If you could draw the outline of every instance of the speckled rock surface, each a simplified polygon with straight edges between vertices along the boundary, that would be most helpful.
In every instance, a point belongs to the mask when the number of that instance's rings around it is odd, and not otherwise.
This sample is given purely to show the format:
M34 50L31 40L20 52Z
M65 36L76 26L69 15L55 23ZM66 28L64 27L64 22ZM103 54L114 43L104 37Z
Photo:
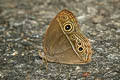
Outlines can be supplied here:
M0 0L0 80L120 80L120 0ZM81 26L81 29L91 42L94 53L92 57L92 61L88 64L80 65L69 65L53 63L48 63L48 69L47 71L41 59L38 54L38 50L41 50L43 52L42 42L44 33L50 22L58 12L64 8L69 10L73 12L76 16Z

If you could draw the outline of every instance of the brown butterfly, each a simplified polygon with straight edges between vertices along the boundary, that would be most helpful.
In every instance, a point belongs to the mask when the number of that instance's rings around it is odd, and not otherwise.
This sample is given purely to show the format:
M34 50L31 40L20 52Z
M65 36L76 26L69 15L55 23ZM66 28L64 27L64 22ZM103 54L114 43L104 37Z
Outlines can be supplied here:
M80 27L75 17L72 12L69 11L65 9L63 10L57 14L57 15L52 21L48 28L44 37L44 58L48 61L53 62L69 64L84 64L89 62L90 60L91 62L91 57L92 53L91 46L89 41L81 32L79 28ZM43 57L41 54L39 55L42 57Z

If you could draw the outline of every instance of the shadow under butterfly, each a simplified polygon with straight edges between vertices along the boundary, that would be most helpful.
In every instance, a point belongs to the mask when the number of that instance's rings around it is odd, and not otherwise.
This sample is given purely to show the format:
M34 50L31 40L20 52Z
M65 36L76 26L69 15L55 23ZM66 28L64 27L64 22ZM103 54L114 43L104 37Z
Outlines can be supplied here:
M39 53L40 57L41 57L47 61L52 62L62 63L67 64L85 64L91 61L91 58L92 52L90 43L87 37L84 36L81 32L79 28L80 26L77 21L75 17L72 12L69 11L65 9L63 10L57 14L55 18L53 19L48 28L45 34L44 39L43 46L44 44L44 57L41 53L41 52Z

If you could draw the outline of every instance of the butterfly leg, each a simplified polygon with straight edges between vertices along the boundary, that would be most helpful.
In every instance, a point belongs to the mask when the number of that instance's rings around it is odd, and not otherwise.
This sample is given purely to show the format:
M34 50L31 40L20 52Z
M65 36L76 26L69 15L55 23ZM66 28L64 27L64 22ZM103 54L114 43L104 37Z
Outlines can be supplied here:
M42 59L44 66L45 64L46 69L48 69L48 65L46 57L42 55L41 51L39 49L38 53L39 55Z

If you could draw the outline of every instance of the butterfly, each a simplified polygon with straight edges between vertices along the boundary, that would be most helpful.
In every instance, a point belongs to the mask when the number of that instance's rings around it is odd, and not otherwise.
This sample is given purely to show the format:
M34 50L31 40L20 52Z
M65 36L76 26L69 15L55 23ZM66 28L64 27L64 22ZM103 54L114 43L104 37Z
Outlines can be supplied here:
M73 14L73 13L65 9L61 11L56 15L56 16L51 22L48 28L47 29L46 33L45 33L43 45L44 45L44 56L40 53L39 55L47 61L52 62L68 64L85 64L91 61L91 57L92 53L91 45L87 37L85 35L84 36L80 30L80 26L77 21L77 20Z

